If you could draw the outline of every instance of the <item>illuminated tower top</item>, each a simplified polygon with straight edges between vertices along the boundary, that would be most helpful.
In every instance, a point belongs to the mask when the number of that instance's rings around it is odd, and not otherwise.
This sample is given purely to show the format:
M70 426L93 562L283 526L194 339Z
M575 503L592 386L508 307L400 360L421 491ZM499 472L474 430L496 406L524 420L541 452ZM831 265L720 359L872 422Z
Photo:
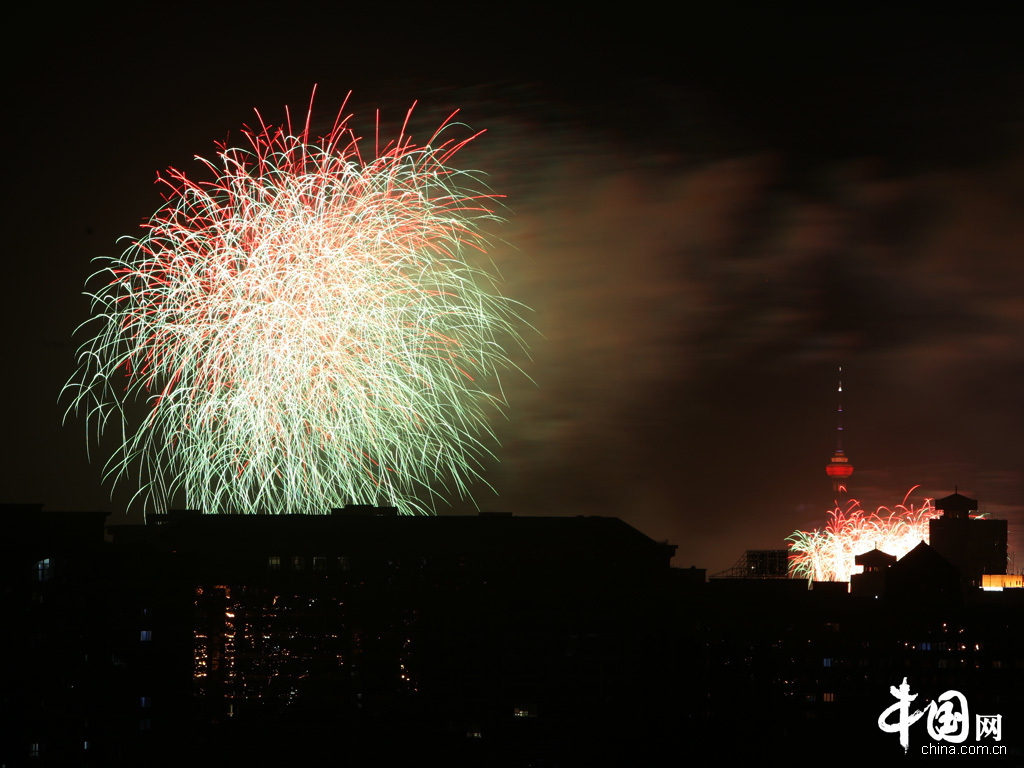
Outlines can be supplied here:
M843 428L842 423L842 406L841 402L843 389L841 380L842 370L840 365L839 370L840 379L838 388L839 400L837 414L837 448L826 467L826 472L833 482L833 491L837 494L847 494L846 482L853 472L854 467L849 461L843 450L842 443Z

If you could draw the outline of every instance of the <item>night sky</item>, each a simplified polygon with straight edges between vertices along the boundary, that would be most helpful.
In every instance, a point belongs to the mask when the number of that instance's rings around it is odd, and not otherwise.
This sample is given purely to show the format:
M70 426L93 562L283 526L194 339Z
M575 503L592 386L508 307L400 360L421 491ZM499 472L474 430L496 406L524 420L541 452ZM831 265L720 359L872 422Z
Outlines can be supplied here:
M303 6L237 4L194 12L147 9L109 18L89 7L63 15L39 4L11 20L6 57L5 325L9 343L3 383L7 411L0 501L44 503L48 509L107 509L120 521L133 489L104 486L101 458L87 459L84 424L57 402L61 388L75 370L74 328L89 316L83 290L96 256L115 254L161 202L155 174L171 165L199 174L196 161L260 112L270 121L305 112L315 83L314 125L330 123L346 94L357 124L372 128L374 109L393 130L416 99L413 135L424 139L451 110L481 135L461 156L460 164L485 171L508 207L492 256L505 280L504 293L528 306L530 358L515 358L531 378L507 376L508 420L495 419L498 458L474 496L482 509L528 514L619 516L651 537L679 545L675 565L725 569L748 548L779 548L794 529L823 526L833 498L824 467L835 448L836 368L843 365L845 446L855 468L850 490L869 507L898 504L914 485L913 502L959 490L1010 522L1011 545L1024 563L1024 404L1024 59L1010 19L887 16L781 19L743 11L664 18L640 7L629 17L537 15L517 7L401 11L393 5L355 15ZM458 501L441 514L471 512L474 505Z

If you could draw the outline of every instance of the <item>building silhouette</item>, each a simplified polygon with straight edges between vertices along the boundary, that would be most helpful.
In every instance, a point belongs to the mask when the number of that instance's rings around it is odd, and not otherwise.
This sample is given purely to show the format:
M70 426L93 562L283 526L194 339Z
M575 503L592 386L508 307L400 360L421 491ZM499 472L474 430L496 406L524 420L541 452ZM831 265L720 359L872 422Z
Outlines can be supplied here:
M887 581L883 592L773 577L775 555L747 557L765 572L758 578L706 578L703 569L670 567L674 546L653 540L618 519L593 517L399 517L392 510L357 506L322 516L216 516L184 511L153 517L146 526L105 526L105 513L47 513L36 507L5 507L10 535L3 540L5 601L16 620L7 629L12 648L5 654L0 762L7 765L290 764L328 758L347 765L395 765L429 761L468 766L593 766L656 765L675 761L682 749L712 748L722 760L753 759L797 745L808 754L834 754L838 744L849 759L904 760L896 737L877 728L878 716L894 702L889 690L905 677L923 704L949 689L963 692L974 713L999 714L1004 724L1001 743L1016 765L1024 759L1018 728L1024 709L1024 588L984 593L961 580L959 569L932 547L922 546L895 564L876 554L865 563ZM916 747L929 741L920 723L910 737Z
M897 558L876 548L866 553L855 556L855 564L862 567L862 573L851 575L850 588L851 593L858 596L868 596L876 598L882 596L885 592L886 575L887 569L896 563Z
M452 764L516 764L543 755L607 754L624 733L665 720L657 702L665 684L672 612L669 592L673 546L654 541L617 519L592 517L401 517L391 508L351 507L321 516L204 515L194 510L152 516L146 526L111 526L104 531L104 514L80 516L21 509L18 518L32 521L8 546L8 594L27 608L27 623L4 696L4 715L19 726L4 733L2 761L28 757L40 764L123 765L154 754L206 764L227 760L280 760L325 749L351 760L401 761L423 753L445 754Z
M1006 520L989 519L977 516L979 501L956 493L935 501L935 507L942 512L941 516L929 522L929 534L931 546L958 569L965 583L971 587L981 587L983 575L1006 575L1007 559L1008 525Z

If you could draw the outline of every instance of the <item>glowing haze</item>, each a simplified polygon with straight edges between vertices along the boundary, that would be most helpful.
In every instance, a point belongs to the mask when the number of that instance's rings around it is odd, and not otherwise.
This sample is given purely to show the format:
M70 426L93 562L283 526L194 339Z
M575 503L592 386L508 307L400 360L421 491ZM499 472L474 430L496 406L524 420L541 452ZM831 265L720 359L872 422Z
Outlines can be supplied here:
M920 543L929 541L929 521L942 514L933 508L932 499L926 499L919 508L907 504L908 494L903 503L892 508L880 507L873 513L866 513L855 499L848 502L845 509L837 507L829 512L830 520L824 530L796 531L788 539L790 550L789 567L791 577L817 581L849 581L852 574L860 572L861 566L855 565L855 557L876 548L900 559Z
M445 490L463 494L469 479L477 477L492 434L487 420L504 402L496 374L510 365L501 344L519 342L515 304L501 295L482 255L487 244L480 227L495 219L495 198L472 173L451 168L452 155L475 137L452 139L454 114L421 146L406 135L409 117L394 142L362 149L342 109L326 137L310 138L311 106L302 129L265 124L241 131L249 146L218 145L215 160L199 158L210 178L198 182L171 168L163 179L166 201L121 256L105 260L104 286L94 293L90 337L79 351L79 371L66 388L98 437L114 427L121 441L107 468L115 483L137 477L146 508L161 511L180 490L189 506L212 512L322 513L347 503L388 504L405 513L429 512ZM136 429L126 414L130 402L145 403L145 415Z

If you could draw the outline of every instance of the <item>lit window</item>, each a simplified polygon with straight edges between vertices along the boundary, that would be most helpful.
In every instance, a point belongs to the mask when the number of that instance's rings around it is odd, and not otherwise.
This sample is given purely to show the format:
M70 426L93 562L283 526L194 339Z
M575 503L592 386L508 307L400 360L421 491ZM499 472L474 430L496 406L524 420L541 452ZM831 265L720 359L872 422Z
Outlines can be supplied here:
M152 634L150 630L140 630L140 642L148 642L152 640L151 636Z
M140 699L140 707L147 710L151 705L151 698L147 696L141 696Z
M272 570L276 570L280 569L280 556L273 555L275 556L268 556L268 562L267 560L268 569Z
M834 693L827 692L823 694L823 702L834 702Z
M51 564L50 558L46 558L36 563L36 580L40 582L49 581L52 575Z
M300 570L304 568L304 558L300 556L295 556L291 558L292 568L296 570Z
M327 566L327 558L320 556L313 556L313 570L318 571L322 570L326 570Z
M34 758L38 758L40 753L40 743L31 743L30 748L30 757Z
M830 658L824 658L823 661L823 666L827 668L831 667L832 665L832 659Z

